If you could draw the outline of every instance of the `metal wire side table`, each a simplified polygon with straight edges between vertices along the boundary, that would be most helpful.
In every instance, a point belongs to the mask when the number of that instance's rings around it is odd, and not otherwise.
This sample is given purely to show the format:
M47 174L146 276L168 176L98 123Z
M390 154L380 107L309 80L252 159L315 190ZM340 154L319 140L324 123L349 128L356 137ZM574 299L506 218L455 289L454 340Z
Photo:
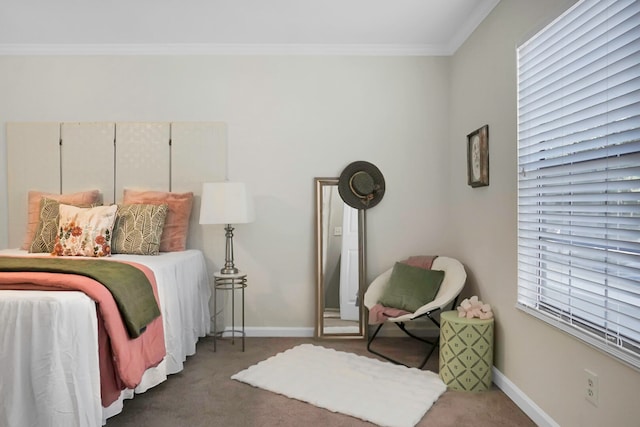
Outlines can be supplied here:
M235 335L238 334L242 337L242 351L245 352L245 324L244 291L247 286L247 275L240 272L233 274L224 274L217 271L214 275L215 282L214 287L214 310L217 309L216 295L218 291L231 291L231 304L232 308L231 319L231 336L232 344L235 344ZM241 290L242 330L235 330L235 290ZM224 336L225 330L218 332L216 322L217 315L214 313L213 320L214 353L216 350L216 343L217 335Z

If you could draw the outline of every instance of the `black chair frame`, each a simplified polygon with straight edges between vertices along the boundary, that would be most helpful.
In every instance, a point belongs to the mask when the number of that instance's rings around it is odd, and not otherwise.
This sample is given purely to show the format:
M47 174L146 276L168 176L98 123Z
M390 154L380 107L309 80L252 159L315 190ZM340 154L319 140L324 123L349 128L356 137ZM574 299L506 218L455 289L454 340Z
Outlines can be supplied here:
M390 322L393 323L408 336L412 338L428 345L428 351L421 364L416 367L421 370L426 364L435 350L439 345L440 333L432 339L418 336L407 329L405 322ZM367 350L372 353L381 357L395 364L413 367L371 348L372 343L377 336L379 332L386 323L390 323L385 321L379 325L374 332L369 338L367 344ZM433 316L441 311L442 311L441 307L425 313L410 320L416 320L426 316L427 318L437 326L438 330L440 329L440 322ZM450 307L456 307L458 297L455 297Z

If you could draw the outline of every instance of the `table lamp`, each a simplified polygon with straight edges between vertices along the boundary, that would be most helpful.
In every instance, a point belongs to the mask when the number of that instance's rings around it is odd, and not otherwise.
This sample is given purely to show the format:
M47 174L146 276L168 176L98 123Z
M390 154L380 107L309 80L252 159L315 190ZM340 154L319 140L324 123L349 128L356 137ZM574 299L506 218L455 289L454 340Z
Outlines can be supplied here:
M234 266L233 243L233 229L232 224L249 223L255 221L255 212L252 198L247 189L244 183L234 182L215 182L211 183L203 183L199 224L225 224L226 240L225 263L224 267L220 271L221 274L238 274L238 269Z

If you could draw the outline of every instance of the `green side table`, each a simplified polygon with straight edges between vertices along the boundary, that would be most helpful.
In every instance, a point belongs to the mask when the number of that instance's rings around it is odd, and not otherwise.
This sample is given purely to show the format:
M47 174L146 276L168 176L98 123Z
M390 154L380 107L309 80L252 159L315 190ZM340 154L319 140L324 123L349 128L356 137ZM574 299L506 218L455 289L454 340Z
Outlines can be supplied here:
M457 311L449 311L441 314L439 365L439 376L447 386L455 390L466 391L485 391L491 386L492 380L494 329L494 319L481 320L476 318L470 319L458 317Z

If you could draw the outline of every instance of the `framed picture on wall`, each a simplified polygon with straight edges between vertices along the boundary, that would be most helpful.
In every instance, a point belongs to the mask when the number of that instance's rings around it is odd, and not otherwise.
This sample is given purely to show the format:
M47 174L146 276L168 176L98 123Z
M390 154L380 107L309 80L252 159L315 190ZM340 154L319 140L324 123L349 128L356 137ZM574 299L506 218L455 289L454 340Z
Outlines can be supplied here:
M468 183L471 187L489 186L489 140L488 142L489 131L488 124L467 135L467 161Z

